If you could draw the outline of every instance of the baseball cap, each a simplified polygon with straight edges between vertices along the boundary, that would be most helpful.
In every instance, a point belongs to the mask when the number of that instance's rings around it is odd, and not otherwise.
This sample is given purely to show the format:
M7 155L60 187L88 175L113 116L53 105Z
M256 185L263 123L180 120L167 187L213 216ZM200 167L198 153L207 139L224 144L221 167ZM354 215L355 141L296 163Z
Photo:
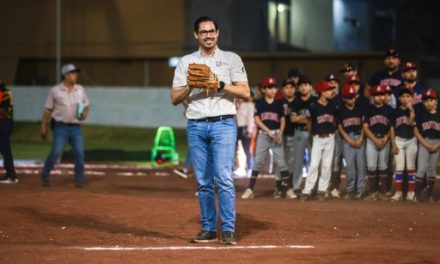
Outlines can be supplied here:
M337 75L332 74L328 74L330 75L327 75L325 79L327 82L331 81L335 81L339 82L339 79L335 76Z
M422 100L428 99L431 98L436 99L437 97L437 95L435 91L431 88L430 88L426 90L422 93Z
M64 75L71 72L80 72L80 69L73 64L66 64L62 66L61 71L62 75Z
M412 95L413 93L411 89L403 85L403 86L400 87L399 92L399 96L403 95L404 94L408 94Z
M320 94L325 91L333 88L328 81L323 81L319 83L315 86L315 89L316 93Z
M275 78L271 77L272 76L268 76L264 78L263 79L259 84L260 86L264 88L267 87L272 87L276 86L276 82Z
M302 73L300 69L298 68L293 68L288 72L288 76L289 78L294 77L298 77L302 75Z
M345 84L342 89L342 96L345 97L353 97L357 95L356 89L353 85L349 84Z
M407 62L402 66L402 70L403 72L413 69L417 70L417 66L415 62Z
M392 92L392 90L390 86L388 85L379 85L383 87L381 88L384 92L384 94L391 94Z
M284 80L283 79L282 86L283 87L289 84L295 87L296 86L294 82L288 78Z
M370 94L373 96L379 95L383 95L385 93L384 86L382 85L375 85L377 86L372 86L370 90Z
M355 68L353 64L349 63L345 63L343 67L340 71L342 73L344 73L350 71L355 70Z
M355 83L359 84L360 83L360 79L359 75L352 75L350 76L345 79L345 83L347 84L351 84Z
M310 77L306 75L300 75L299 78L297 85L304 84L312 84L312 81Z
M387 57L392 57L399 58L399 55L396 49L389 49L385 52L385 57L384 55L385 59Z

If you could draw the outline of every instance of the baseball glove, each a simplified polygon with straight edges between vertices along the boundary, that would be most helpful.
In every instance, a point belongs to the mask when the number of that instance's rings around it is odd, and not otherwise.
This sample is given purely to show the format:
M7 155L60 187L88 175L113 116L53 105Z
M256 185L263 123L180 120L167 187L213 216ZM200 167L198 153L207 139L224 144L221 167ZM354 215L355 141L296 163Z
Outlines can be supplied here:
M206 89L206 94L209 95L209 89L214 89L217 93L219 86L219 81L217 77L206 64L190 64L188 68L188 84L190 88L202 88Z

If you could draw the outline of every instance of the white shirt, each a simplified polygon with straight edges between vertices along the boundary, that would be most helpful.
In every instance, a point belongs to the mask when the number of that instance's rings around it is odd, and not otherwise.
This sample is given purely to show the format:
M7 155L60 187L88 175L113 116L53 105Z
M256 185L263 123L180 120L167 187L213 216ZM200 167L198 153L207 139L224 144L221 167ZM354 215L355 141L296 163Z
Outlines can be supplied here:
M175 70L172 88L187 86L187 73L189 64L193 63L204 64L210 67L212 72L218 77L219 81L222 81L226 84L232 84L232 82L247 82L247 75L241 58L236 53L221 50L217 48L212 56L208 57L204 57L199 50L183 57L180 61ZM195 88L190 92L188 99L189 104L186 113L187 119L198 119L223 115L236 115L236 108L234 102L234 96L221 92L216 93L213 89L208 90L210 95L206 96L206 89L202 89Z
M82 85L75 84L72 90L69 92L65 86L63 82L51 88L49 92L45 107L48 109L52 110L52 118L59 122L74 124L78 124L81 122L77 116L78 107L80 102L84 105L84 107L89 105L89 101L84 89Z
M247 132L249 133L253 133L255 125L254 118L255 106L253 102L242 102L237 108L237 113L236 118L238 127L246 127Z

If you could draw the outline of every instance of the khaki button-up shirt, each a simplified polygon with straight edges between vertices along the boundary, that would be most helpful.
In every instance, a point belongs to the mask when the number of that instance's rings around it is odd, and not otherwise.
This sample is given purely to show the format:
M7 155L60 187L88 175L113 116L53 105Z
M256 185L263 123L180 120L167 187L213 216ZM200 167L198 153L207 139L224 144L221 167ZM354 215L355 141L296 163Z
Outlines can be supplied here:
M83 86L76 84L74 85L73 89L69 92L62 82L61 83L51 88L49 92L45 107L48 109L52 110L52 118L59 122L74 124L78 124L81 122L78 118L78 108L81 103L84 107L89 106L89 101Z
M190 63L204 64L210 67L213 73L218 77L219 81L222 81L226 84L232 84L232 82L247 81L247 75L241 58L236 53L221 50L217 48L213 55L209 57L204 57L199 50L183 57L176 68L174 75L172 88L187 86L187 77L188 67ZM235 97L222 92L215 93L212 89L207 97L206 94L206 90L194 88L191 92L188 99L189 104L185 114L188 119L198 119L223 115L236 115L236 108L234 104Z

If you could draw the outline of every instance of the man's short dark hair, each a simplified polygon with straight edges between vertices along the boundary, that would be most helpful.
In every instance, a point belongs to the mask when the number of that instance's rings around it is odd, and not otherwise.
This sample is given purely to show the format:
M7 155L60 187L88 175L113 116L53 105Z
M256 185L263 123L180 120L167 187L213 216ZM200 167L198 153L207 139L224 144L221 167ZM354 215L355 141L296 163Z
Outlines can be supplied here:
M218 26L216 22L211 17L205 16L201 16L203 17L199 17L194 23L194 32L198 32L199 28L199 25L203 22L212 22L214 25L216 30L218 30Z

